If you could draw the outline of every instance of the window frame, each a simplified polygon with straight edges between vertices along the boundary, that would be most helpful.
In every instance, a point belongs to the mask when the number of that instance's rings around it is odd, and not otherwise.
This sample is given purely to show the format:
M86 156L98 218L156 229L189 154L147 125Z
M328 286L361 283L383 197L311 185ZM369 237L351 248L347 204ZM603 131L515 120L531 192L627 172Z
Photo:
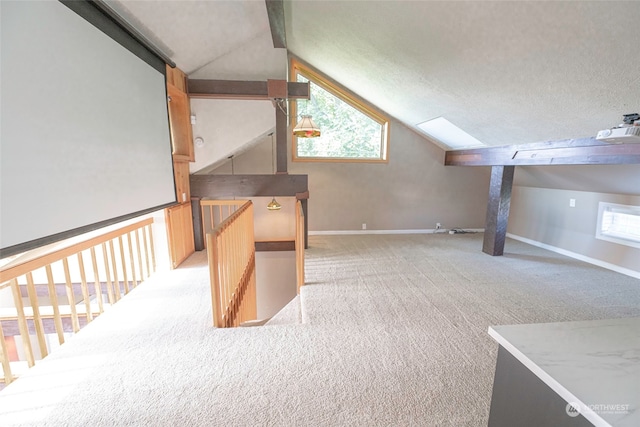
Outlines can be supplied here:
M297 162L332 162L355 163L388 163L389 152L389 145L390 125L388 117L370 104L345 89L325 76L298 61L293 57L290 62L289 77L290 82L297 82L297 75L300 74L314 84L320 87L362 113L382 126L381 133L382 138L381 145L381 158L375 158L323 157L304 157L298 156L297 147L297 143L298 137L292 135L292 161ZM297 114L297 104L296 100L292 100L289 104L289 114L291 134L293 128L296 124Z
M628 214L640 217L640 206L626 205L600 201L598 205L598 215L596 227L596 238L602 240L633 247L640 248L640 242L632 238L625 238L625 237L607 233L602 231L604 212L609 209L613 209L619 213Z

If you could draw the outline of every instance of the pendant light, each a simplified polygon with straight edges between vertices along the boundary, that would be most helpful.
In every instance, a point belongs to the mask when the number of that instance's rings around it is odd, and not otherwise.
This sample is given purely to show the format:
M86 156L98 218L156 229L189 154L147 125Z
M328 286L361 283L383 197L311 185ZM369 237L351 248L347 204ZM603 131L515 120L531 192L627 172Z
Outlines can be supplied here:
M281 206L274 197L273 197L271 202L267 205L267 209L270 210L280 210L281 208Z
M320 128L313 122L311 115L302 115L301 119L292 131L295 137L310 138L319 137L321 134Z

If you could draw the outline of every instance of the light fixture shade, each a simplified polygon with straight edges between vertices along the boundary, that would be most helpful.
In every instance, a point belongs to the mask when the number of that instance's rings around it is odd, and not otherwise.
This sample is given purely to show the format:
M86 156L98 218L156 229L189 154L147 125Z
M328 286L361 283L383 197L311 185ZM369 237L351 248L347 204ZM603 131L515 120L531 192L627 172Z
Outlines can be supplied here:
M270 210L279 210L281 209L281 205L276 201L275 197L273 197L271 202L267 205L267 209Z
M307 138L319 137L321 134L320 128L312 121L312 116L308 115L303 115L301 119L295 127L293 131L294 136L298 137Z

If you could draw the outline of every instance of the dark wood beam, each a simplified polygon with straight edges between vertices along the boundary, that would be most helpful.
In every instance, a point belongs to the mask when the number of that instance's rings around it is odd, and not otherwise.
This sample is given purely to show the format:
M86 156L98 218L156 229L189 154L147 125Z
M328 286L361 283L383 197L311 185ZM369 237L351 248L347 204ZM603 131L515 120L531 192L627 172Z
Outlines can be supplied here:
M286 112L277 105L275 109L276 127L276 173L281 174L286 174L288 171L287 143L288 139L288 120Z
M493 256L499 256L503 254L507 228L510 205L511 193L515 167L513 166L492 166L489 195L484 235L483 248L483 252Z
M269 96L269 86L267 81L245 81L223 80L210 80L188 79L188 93L191 98L226 99L245 100L271 100L274 98ZM286 82L287 95L286 99L310 99L309 83L290 82Z
M284 196L293 197L298 193L304 193L308 191L308 175L190 175L190 184L191 196L196 197L224 198L227 197L249 197L253 196L270 197Z
M295 240L289 241L255 241L255 251L295 251Z
M511 166L534 165L576 165L595 164L599 165L610 164L640 164L640 144L610 144L591 138L583 138L527 144L462 150L447 151L445 155L445 165L458 166L491 166L500 165Z
M286 48L286 41L285 22L283 0L265 0L274 48Z

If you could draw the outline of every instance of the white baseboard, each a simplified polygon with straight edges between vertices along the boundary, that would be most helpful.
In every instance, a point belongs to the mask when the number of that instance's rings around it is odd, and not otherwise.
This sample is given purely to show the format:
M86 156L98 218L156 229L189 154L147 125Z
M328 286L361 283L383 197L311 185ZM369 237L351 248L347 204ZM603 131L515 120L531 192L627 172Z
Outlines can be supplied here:
M400 230L340 230L318 231L309 231L308 235L349 235L372 234L448 234L449 230L447 229L404 229ZM478 229L464 228L460 230L472 232L483 232L485 229Z
M509 233L507 233L507 237L551 251L585 262L607 269L629 276L640 279L640 272L626 268L607 262L593 258L557 247L546 244L520 236Z

